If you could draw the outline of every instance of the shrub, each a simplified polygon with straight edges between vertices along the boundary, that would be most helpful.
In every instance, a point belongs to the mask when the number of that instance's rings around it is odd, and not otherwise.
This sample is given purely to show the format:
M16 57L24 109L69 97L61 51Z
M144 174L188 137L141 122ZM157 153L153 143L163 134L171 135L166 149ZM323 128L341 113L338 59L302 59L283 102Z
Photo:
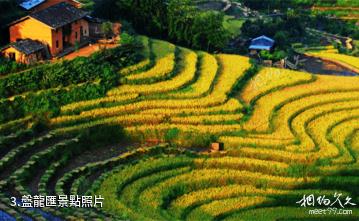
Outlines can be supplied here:
M125 32L121 34L120 44L123 45L133 44L135 41L136 40L134 36L131 35L126 32Z
M170 142L177 138L180 132L181 131L177 128L172 128L170 129L166 132L164 137L166 142Z
M0 56L0 76L12 73L18 71L22 70L28 67L28 65L19 63L12 61L9 60L5 58L1 58Z
M10 75L0 80L0 97L8 97L31 91L43 90L56 87L64 87L76 84L98 80L112 80L113 78L108 79L106 75L109 72L105 72L102 70L111 68L114 69L119 69L125 66L133 64L138 60L139 56L136 51L138 47L134 45L128 45L124 47L119 47L112 49L98 52L88 58L80 57L70 61L65 60L57 63L43 65L36 68L33 68L20 74ZM115 72L112 76L118 76Z
M5 122L14 119L23 117L28 114L46 114L50 116L57 115L60 110L60 106L77 101L93 99L103 97L109 89L118 84L119 76L116 70L128 65L134 64L140 57L136 51L139 45L128 45L123 47L118 47L114 49L102 51L94 54L88 58L80 57L70 61L64 61L53 64L47 64L30 70L20 74L16 74L0 79L0 97L6 97L15 96L13 100L5 99L0 100L0 122ZM27 92L24 96L19 94Z
M260 53L261 58L265 60L270 60L277 61L282 59L286 57L287 55L287 53L286 52L282 50L277 50L277 49L272 53L268 51L262 50Z
M80 142L81 142L86 146L92 145L94 144L105 145L118 142L127 138L124 131L122 127L118 125L109 125L101 124L103 125L98 125L94 127L87 128L80 132L81 136Z

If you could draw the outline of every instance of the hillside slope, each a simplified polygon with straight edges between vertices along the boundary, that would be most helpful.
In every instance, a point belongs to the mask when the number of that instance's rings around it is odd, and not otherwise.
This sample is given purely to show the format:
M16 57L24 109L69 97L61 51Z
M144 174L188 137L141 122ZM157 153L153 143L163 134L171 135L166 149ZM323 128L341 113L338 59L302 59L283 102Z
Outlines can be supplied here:
M224 54L213 55L176 46L162 41L142 38L144 58L137 64L116 70L121 84L114 86L103 96L63 105L59 114L49 118L50 128L32 125L33 119L27 117L1 125L0 164L1 212L12 218L32 217L37 220L44 220L46 216L71 220L88 219L135 220L254 220L308 220L314 217L326 220L357 220L358 208L348 205L344 207L353 210L353 214L344 216L334 215L310 215L307 208L301 208L298 202L306 195L313 194L317 197L325 195L333 201L335 193L342 193L342 202L348 195L355 204L359 199L358 187L359 121L359 77L317 76L308 73L272 68L256 68L247 57ZM9 200L14 194L19 197L23 195L100 195L104 197L103 208L49 208L32 211L18 207L11 207ZM212 141L224 142L225 151L210 153L201 150ZM150 141L165 143L149 147L142 146ZM126 134L132 138L130 142L123 140Z

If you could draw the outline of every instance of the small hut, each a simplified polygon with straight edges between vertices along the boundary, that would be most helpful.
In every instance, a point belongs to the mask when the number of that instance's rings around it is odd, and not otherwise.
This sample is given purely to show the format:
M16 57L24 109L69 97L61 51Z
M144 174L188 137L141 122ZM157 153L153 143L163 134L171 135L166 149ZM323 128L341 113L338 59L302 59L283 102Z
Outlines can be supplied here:
M40 42L29 39L25 39L10 44L1 50L1 54L5 57L11 60L16 61L20 63L30 64L39 61L46 59L48 55L48 52L46 46Z
M273 49L275 42L274 40L264 35L261 36L253 39L252 39L249 47L250 53L251 54L257 54L259 51L264 50L270 51Z
M216 152L224 150L224 143L216 142L212 143L211 142L210 151L212 152Z

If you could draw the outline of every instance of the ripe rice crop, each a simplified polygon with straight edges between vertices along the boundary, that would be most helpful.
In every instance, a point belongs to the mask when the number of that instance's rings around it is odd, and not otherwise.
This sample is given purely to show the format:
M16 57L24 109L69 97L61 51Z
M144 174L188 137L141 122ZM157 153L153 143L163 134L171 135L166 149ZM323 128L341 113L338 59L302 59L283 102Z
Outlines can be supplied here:
M220 136L220 141L225 143L230 146L238 146L236 147L252 145L260 147L261 146L272 147L283 148L283 146L292 144L295 141L292 139L288 140L274 139L264 139L253 137L255 138L248 137L228 136L222 136L221 138Z
M199 70L199 76L196 82L188 86L182 90L169 94L170 97L189 98L197 97L202 95L209 91L214 80L217 72L218 66L217 62L214 56L211 55L203 52L201 60L201 65Z
M340 192L352 198L356 204L359 198L355 189L359 184L358 172L359 140L359 77L346 77L317 75L296 71L262 67L258 72L247 57L223 54L212 55L174 46L163 41L141 38L145 46L141 52L144 56L138 64L120 70L120 84L110 90L106 97L72 103L61 107L58 115L56 104L51 112L36 109L40 114L2 124L0 139L0 185L2 198L7 199L13 192L27 195L32 193L51 194L96 195L101 194L104 198L103 208L89 210L80 208L45 208L46 212L64 219L83 220L243 220L265 220L310 219L306 211L301 210L295 202L311 194L328 197ZM1 102L1 109L10 115L17 115L17 101L14 97L11 103ZM35 91L33 100L24 108L30 109L34 102L45 106L58 101L50 99L38 99ZM20 218L24 214L35 220L40 216L35 209L31 212L16 208ZM69 137L76 137L76 145L66 146ZM1 209L7 212L11 206L4 200ZM155 143L165 143L154 147L148 147ZM323 220L331 217L323 215ZM7 106L14 108L9 112ZM359 211L353 207L354 213Z
M137 93L146 94L166 92L180 88L182 86L191 80L195 75L197 59L197 55L193 52L183 48L183 54L181 60L183 60L183 67L176 76L171 79L151 84L139 85L123 85L113 90L109 91L108 95L111 96L122 94L133 93Z
M242 170L246 170L256 172L254 171L270 174L279 173L284 171L289 166L285 163L273 161L253 159L251 158L246 158L236 157L224 156L219 158L201 159L201 158L194 160L194 164L198 167L203 168L228 168Z
M196 115L209 113L224 112L234 112L239 110L243 107L241 103L236 99L231 98L226 102L223 104L216 106L207 107L203 108L186 108L176 109L170 108L172 109L161 108L157 108L145 110L144 110L139 113L146 114L151 114L162 113L168 116L173 115L183 114L186 115L190 114L191 115Z
M348 136L352 136L352 133L359 129L359 116L351 116L346 119L345 119L338 124L331 128L328 135L329 135L330 139L338 145L344 147L348 138L351 139L355 140L355 139Z
M174 54L170 54L166 56L157 60L154 66L150 69L144 72L138 74L130 75L125 78L128 80L137 80L146 78L161 77L162 77L168 74L174 70L175 60L174 62L175 56Z
M152 125L146 125L136 126L126 127L125 130L131 133L138 132L146 132L151 131L155 134L156 133L160 133L163 137L163 133L169 130L169 129L173 129L176 128L182 131L192 132L197 133L221 134L224 131L237 131L241 129L243 127L239 124L220 125L222 124L215 125L217 124L211 125L192 125L180 124L176 124L162 123L164 124Z
M242 92L241 95L243 99L246 103L250 103L253 99L262 94L266 92L274 89L278 87L283 87L293 85L300 82L306 81L310 81L313 77L308 73L293 71L285 69L271 68L263 68L257 75L253 77L250 81L245 87Z
M254 111L251 118L249 120L244 126L245 129L250 130L261 131L265 131L269 129L269 121L270 116L277 105L279 105L289 99L294 99L292 98L308 95L310 94L340 91L358 90L359 78L353 78L333 76L321 76L316 76L316 80L310 83L289 87L284 90L278 90L263 97L258 100L255 105Z
M325 137L326 131L330 124L341 120L347 114L355 114L355 110L350 112L349 108L358 108L359 102L352 101L354 102L341 102L319 106L308 110L294 119L292 125L293 129L296 133L301 141L301 143L299 146L287 147L289 149L294 148L306 151L312 150L316 148L319 143L319 147L326 148L328 149L322 151L330 154L329 150L333 150L332 154L335 154L336 149L324 141L327 139ZM328 110L329 111L341 110L343 108L347 108L347 110L343 111L344 115L337 115L336 112L325 114ZM317 138L324 138L319 135L323 135L325 140L321 139L321 143ZM311 133L308 134L309 130Z
M144 36L139 36L138 39L142 42L143 46L143 49L141 54L144 56L144 60L134 65L124 68L119 71L120 75L124 76L127 75L132 74L137 71L139 71L143 69L151 64L150 55L150 50L149 46L150 42L149 38L148 38Z
M295 162L302 163L307 161L309 155L311 154L297 153L291 152L284 150L271 149L267 148L259 147L251 147L243 146L245 147L240 147L240 152L235 154L240 154L241 156L258 159L275 161L288 163ZM234 150L238 149L238 146L234 145L236 146L229 146L228 149L232 149Z
M240 114L224 114L220 115L200 115L196 116L180 117L171 117L171 123L177 124L175 123L182 124L209 124L214 123L218 124L228 122L228 121L237 122L241 119L242 115Z
M150 42L153 55L154 55L154 66L147 70L140 73L137 73L124 77L128 80L139 80L147 78L162 77L168 74L173 71L175 64L175 47L174 45L167 42L162 41L158 40L151 40L151 42ZM150 57L150 53L149 51L145 53L146 57Z
M128 75L136 71L146 67L146 66L150 65L151 61L150 59L146 59L136 64L125 68L119 71L120 75Z
M195 99L173 100L149 100L131 104L116 107L96 109L91 111L86 111L81 113L82 117L91 116L112 116L117 114L120 112L125 112L138 110L142 110L154 108L172 108L205 107L218 104L224 103L227 99L227 94L232 88L235 82L242 76L244 72L249 66L248 59L239 56L229 55L219 55L219 59L221 62L223 71L221 76L216 85L212 93L208 96L201 98ZM158 90L165 89L160 86L162 84L175 86L166 81L158 83L154 83L161 89L157 89L148 85L129 86L138 92L143 89L148 88L152 88ZM189 68L185 68L189 71L193 74ZM237 64L241 64L240 68ZM193 69L195 65L193 62ZM172 80L175 80L175 76ZM191 55L195 56L194 54Z
M308 131L312 134L315 139L315 142L321 147L325 147L325 150L321 151L324 152L330 152L330 149L335 149L339 152L338 157L332 160L332 164L347 164L353 161L352 157L346 148L335 145L327 139L327 129L332 125L345 119L349 118L353 116L359 116L359 102L350 102L349 108L338 111L333 110L333 112L324 115L316 119L308 124ZM352 128L355 128L355 125L353 123ZM322 154L321 156L324 156L323 152Z
M254 197L239 197L213 201L212 202L196 208L188 215L188 220L212 220L216 217L221 215L222 214L229 213L232 211L236 211L240 209L244 209L250 207L262 204L267 202L271 200L270 199L265 197L256 196Z
M327 93L311 94L304 96L299 96L294 100L285 101L284 105L277 112L275 118L272 118L273 128L274 131L266 136L265 134L261 135L255 135L256 137L259 136L260 138L264 137L268 139L274 138L281 139L294 139L295 137L292 131L293 121L295 120L292 118L299 119L302 115L306 109L310 109L314 107L331 103L337 103L341 101L345 102L354 99L359 98L359 92L354 91L352 92L331 92ZM338 106L334 104L331 106L335 107ZM305 115L302 119L306 119ZM304 123L304 121L301 122Z
M355 156L358 156L359 152L359 132L358 132L359 130L356 130L350 142L352 148L355 152ZM358 164L358 161L357 162Z
M102 104L108 103L121 102L128 101L136 99L139 95L137 94L127 94L125 95L115 96L107 97L91 100L83 101L70 104L66 105L61 107L61 111L64 112L73 112L77 110L80 110L86 107L95 106L99 106Z
M222 187L217 187L209 188L186 194L178 198L171 203L171 209L176 210L183 209L202 202L208 202L209 199L213 200L218 199L222 199L229 198L250 193L251 194L281 194L289 192L284 190L266 189L267 190L257 188L253 186L247 185L229 185Z

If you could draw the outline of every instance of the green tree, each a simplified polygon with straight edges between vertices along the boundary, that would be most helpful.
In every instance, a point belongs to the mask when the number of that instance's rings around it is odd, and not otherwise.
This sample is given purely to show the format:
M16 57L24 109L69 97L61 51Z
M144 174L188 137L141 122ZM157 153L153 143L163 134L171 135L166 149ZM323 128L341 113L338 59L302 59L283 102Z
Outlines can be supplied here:
M117 0L116 3L119 13L120 14L131 22L138 32L143 33L157 37L166 38L179 44L204 50L213 50L223 48L227 43L228 38L226 32L223 27L223 14L214 12L206 12L198 10L191 0Z
M194 21L196 14L196 9L194 8L189 0L170 0L168 6L168 33L170 38L175 40L181 43L186 43L190 42L193 35L193 28Z
M118 10L117 1L113 0L102 0L98 1L94 1L94 5L89 7L93 7L93 15L96 17L104 18L107 19L114 20L118 19L118 14L119 16ZM94 0L89 0L92 1ZM86 9L86 4L85 7Z
M112 23L108 21L103 23L102 22L101 28L105 38L108 38L113 34Z
M279 31L274 35L274 39L276 43L277 47L282 48L284 48L288 46L289 44L289 33L286 31Z
M126 45L133 44L135 41L135 37L131 35L126 32L123 32L121 35L120 44L122 45Z
M195 8L190 0L171 0L168 5L168 23L169 37L176 41L197 49L203 49L209 51L225 47L229 39L229 33L224 29L223 24L224 14L212 11L198 11L196 7Z
M273 56L269 51L265 50L261 50L259 54L262 59L265 60L272 60L273 58Z
M139 32L146 33L150 33L156 36L163 36L163 33L167 33L167 5L166 0L117 0L116 3L118 10L124 17L132 22L135 28L137 28Z
M170 129L166 132L166 133L164 137L166 142L170 143L174 142L175 139L178 138L180 131L178 128L172 128Z
M212 51L218 49L224 48L229 40L230 34L224 29L223 25L224 14L210 11L206 12L202 12L197 15L194 22L192 29L195 30L192 40L192 46L199 49L203 48L208 50L206 51Z

